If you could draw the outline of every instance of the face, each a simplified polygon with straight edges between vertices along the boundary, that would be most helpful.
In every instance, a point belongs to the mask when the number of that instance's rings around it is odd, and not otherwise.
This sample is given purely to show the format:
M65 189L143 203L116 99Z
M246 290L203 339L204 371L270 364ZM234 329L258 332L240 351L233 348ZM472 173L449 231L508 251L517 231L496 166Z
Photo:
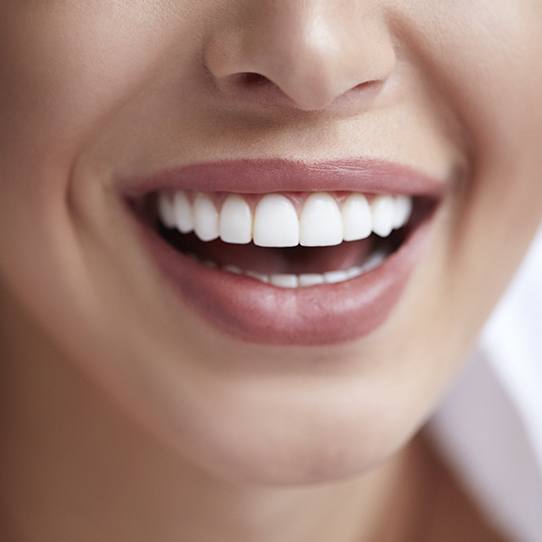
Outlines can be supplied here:
M542 3L535 0L415 1L284 2L135 0L131 2L7 1L0 7L0 216L0 281L9 296L1 305L8 316L16 303L75 366L121 405L124 413L191 462L224 479L263 484L291 484L333 480L362 473L399 449L430 413L525 252L542 214L540 167L542 63Z

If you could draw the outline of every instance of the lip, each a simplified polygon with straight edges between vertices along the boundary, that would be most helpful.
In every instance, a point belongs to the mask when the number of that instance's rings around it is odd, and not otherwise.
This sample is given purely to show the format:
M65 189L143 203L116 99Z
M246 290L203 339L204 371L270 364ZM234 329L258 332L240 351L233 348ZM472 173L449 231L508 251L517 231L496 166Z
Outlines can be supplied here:
M135 217L143 243L167 281L179 295L182 304L190 306L203 318L226 334L247 342L273 345L306 346L330 345L362 338L378 328L390 317L424 251L430 232L436 204L433 211L414 227L400 247L376 269L346 282L295 289L278 288L248 277L208 268L175 249L160 236L151 225ZM172 190L227 191L242 193L257 193L325 190L407 194L430 197L437 203L441 200L448 183L430 177L407 167L392 163L372 160L349 160L309 163L280 160L238 160L191 165L162 172L150 177L133 181L125 193L129 200L162 189Z
M422 195L439 198L445 190L447 183L407 166L391 162L373 159L348 159L312 162L295 160L273 159L261 159L225 160L192 164L177 168L169 168L147 177L130 179L122 189L130 197L138 197L147 193L165 189L176 190L197 190L203 192L227 192L259 194L273 192L352 191L368 193L387 193L411 195Z

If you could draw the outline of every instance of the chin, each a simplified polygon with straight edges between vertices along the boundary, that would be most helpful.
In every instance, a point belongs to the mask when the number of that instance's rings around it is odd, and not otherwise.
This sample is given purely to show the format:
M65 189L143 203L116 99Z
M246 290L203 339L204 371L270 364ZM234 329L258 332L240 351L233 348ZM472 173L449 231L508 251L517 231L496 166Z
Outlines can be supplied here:
M339 482L364 475L387 460L406 444L416 429L421 416L391 401L356 399L347 406L342 397L306 396L303 401L286 394L274 401L268 400L263 393L260 398L254 397L252 402L214 402L208 418L198 420L197 414L186 423L186 410L179 423L184 429L181 435L171 443L190 462L214 477L236 485L275 486L298 486Z

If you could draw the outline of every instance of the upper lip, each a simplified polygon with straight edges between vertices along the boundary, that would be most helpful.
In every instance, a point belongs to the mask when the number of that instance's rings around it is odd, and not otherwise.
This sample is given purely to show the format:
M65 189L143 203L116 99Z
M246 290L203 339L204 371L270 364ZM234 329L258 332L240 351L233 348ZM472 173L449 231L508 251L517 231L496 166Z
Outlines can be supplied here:
M377 159L357 158L323 161L306 161L275 158L273 159L240 159L198 163L168 168L145 177L133 178L126 183L127 195L135 197L162 190L195 190L203 192L228 192L257 194L275 192L350 191L370 193L404 194L439 198L448 186L446 180L435 178L411 167L396 163Z

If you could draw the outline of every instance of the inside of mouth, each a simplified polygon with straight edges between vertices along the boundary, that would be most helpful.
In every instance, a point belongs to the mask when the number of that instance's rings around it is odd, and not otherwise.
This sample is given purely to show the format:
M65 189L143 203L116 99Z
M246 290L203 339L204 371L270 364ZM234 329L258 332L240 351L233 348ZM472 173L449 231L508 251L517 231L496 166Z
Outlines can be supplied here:
M321 274L363 268L367 271L379 265L402 246L416 228L429 216L436 206L434 201L421 197L414 197L412 214L406 225L383 238L373 233L365 239L354 241L345 241L335 246L308 247L299 245L294 247L274 248L258 246L253 243L243 244L227 243L219 239L211 241L202 241L193 232L185 234L175 229L165 227L158 218L156 211L156 199L148 199L135 206L135 211L171 246L181 253L191 256L207 266L229 270L248 271L267 276L279 274L298 275Z
M182 234L177 231L167 229L161 226L160 235L178 250L186 254L195 255L201 262L211 262L218 267L230 267L248 270L267 275L276 274L301 274L322 273L349 269L353 267L364 265L377 250L389 253L394 251L400 236L393 236L394 239L376 239L372 236L365 240L345 242L335 246L319 247L305 247L301 246L282 248L272 248L256 246L252 243L244 245L238 245L226 243L218 239L210 242L202 242L193 234Z
M157 221L155 225L161 237L181 253L195 257L201 262L213 267L246 270L265 275L282 274L320 274L337 271L343 271L366 265L378 256L382 260L398 250L423 214L416 206L411 219L406 226L394 232L386 239L373 234L362 240L343 242L335 246L309 247L302 246L279 248L271 248L258 246L253 243L245 244L236 244L226 243L218 239L206 242L202 241L193 233L184 234L175 229L166 228Z

